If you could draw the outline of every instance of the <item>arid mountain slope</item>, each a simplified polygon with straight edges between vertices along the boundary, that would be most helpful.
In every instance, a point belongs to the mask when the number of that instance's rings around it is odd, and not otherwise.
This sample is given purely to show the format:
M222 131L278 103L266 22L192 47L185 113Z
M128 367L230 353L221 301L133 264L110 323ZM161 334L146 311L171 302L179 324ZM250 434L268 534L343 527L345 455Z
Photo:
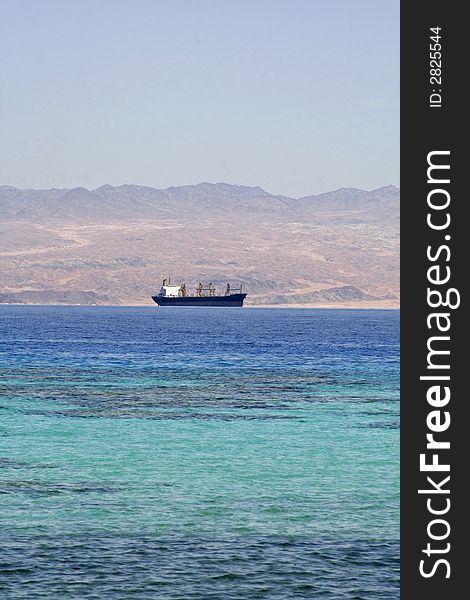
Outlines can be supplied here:
M258 187L204 183L161 190L133 185L114 187L107 185L91 191L84 189L21 190L8 186L0 186L0 302L57 302L101 304L149 304L151 296L159 287L163 276L171 274L173 281L186 281L190 288L200 281L223 285L226 281L243 282L251 304L327 304L350 305L365 303L376 305L399 305L399 189L390 186L369 192L355 189L342 189L324 194L295 199L270 194Z

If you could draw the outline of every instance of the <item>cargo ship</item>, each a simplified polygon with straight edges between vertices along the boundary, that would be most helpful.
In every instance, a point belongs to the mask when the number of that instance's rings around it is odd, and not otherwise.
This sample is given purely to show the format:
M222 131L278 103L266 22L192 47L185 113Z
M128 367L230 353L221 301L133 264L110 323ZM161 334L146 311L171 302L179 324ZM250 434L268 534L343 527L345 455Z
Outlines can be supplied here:
M233 288L228 282L223 294L217 292L215 286L210 282L206 288L200 282L195 291L195 295L188 294L186 284L176 285L171 285L170 277L164 279L159 293L151 297L158 306L188 306L211 307L242 307L247 294L242 292L242 284L237 288Z

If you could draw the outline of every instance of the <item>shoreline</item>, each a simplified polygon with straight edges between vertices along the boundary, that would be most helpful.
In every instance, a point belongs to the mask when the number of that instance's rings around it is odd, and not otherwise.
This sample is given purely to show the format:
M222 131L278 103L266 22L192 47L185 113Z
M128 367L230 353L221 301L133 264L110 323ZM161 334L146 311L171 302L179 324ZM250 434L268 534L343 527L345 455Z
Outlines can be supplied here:
M366 309L388 309L393 310L395 309L400 310L400 304L385 302L381 303L373 302L368 302L335 303L326 303L322 304L316 303L310 303L298 304L294 303L290 304L274 304L246 305L245 308L300 308L323 309L357 309L361 308Z
M400 310L400 304L390 303L358 302L354 303L304 304L274 304L246 305L242 308L249 309L319 309L343 309L347 310L358 309L381 310ZM135 307L144 308L162 308L151 304L87 304L65 303L0 303L0 306L64 306L69 307L76 306L101 308L99 307L116 308L131 308Z

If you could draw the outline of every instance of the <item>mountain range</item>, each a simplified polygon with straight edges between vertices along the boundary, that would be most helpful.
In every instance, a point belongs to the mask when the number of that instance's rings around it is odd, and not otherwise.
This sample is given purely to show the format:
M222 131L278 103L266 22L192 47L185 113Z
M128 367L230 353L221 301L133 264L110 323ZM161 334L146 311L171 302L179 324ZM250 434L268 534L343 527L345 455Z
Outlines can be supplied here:
M105 185L94 190L84 188L35 190L0 185L0 302L100 304L151 304L150 295L159 289L162 277L171 275L173 282L185 281L190 289L200 281L223 286L226 282L243 283L248 295L247 305L350 305L399 306L399 189L391 185L371 191L348 188L296 199L268 193L261 188L220 183L202 183L165 189L131 185L115 186Z

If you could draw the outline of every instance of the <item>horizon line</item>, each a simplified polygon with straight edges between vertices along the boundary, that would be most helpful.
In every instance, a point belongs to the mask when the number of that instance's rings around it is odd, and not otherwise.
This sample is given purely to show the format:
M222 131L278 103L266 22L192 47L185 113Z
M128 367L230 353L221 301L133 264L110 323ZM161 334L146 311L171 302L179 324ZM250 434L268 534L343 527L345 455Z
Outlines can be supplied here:
M319 196L344 190L360 191L370 193L389 188L400 190L400 187L393 184L387 184L376 188L368 189L353 187L341 187L316 194L309 194L302 196L286 196L283 194L274 194L267 191L261 186L253 186L241 184L228 183L223 181L215 182L202 181L196 184L188 184L176 185L162 188L145 185L129 183L118 185L114 185L106 183L95 188L91 189L83 186L67 187L34 188L32 187L19 187L7 184L1 184L0 189L7 188L14 189L20 191L71 191L80 189L90 193L95 192L104 188L110 188L117 189L127 187L145 188L160 191L165 191L182 188L205 186L222 186L236 187L261 190L265 194L274 197L285 197L291 199L298 200L313 196Z

